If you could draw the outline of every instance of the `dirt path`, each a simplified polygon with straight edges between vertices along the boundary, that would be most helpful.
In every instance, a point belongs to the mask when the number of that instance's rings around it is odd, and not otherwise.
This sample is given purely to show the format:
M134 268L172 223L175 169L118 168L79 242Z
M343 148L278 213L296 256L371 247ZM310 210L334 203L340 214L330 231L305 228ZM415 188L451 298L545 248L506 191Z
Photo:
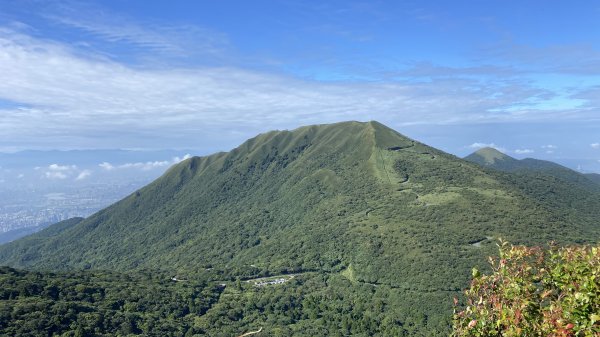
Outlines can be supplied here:
M262 330L262 326L259 330L255 331L251 331L243 334L237 337L241 337L250 336L250 335L260 333Z
M391 180L385 164L385 161L382 150L380 149L378 150L379 154L382 164L383 168L389 183L391 183Z

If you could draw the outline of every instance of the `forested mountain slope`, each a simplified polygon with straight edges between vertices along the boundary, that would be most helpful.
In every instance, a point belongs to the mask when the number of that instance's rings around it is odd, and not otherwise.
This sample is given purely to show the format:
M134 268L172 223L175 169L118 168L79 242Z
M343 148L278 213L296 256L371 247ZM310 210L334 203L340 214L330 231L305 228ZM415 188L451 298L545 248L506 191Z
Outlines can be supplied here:
M594 173L589 173L584 175L590 180L600 185L600 174Z
M511 172L549 175L567 181L584 185L590 185L598 190L596 184L600 184L599 174L583 174L553 162L531 158L527 158L520 160L511 157L493 148L484 148L475 152L464 158L465 160L473 162L482 166L505 172Z
M319 308L311 314L300 309L297 317L287 312L279 323L270 321L247 306L242 309L244 320L223 317L215 320L212 336L226 327L251 328L253 323L298 334L333 332L427 336L443 335L448 330L452 296L467 285L470 268L495 252L493 239L501 237L515 243L545 243L553 239L563 243L594 242L599 238L600 199L595 191L566 180L543 177L533 182L518 175L488 170L410 139L376 122L345 122L336 124L309 126L290 131L275 131L259 135L230 152L192 158L175 166L154 182L119 202L79 222L48 235L53 226L29 237L0 247L0 264L35 269L112 269L126 272L133 269L160 270L208 280L231 280L290 273L300 275L285 289L301 308ZM233 297L222 298L218 305L233 308L242 304ZM266 302L276 300L266 291ZM368 306L359 308L358 301Z

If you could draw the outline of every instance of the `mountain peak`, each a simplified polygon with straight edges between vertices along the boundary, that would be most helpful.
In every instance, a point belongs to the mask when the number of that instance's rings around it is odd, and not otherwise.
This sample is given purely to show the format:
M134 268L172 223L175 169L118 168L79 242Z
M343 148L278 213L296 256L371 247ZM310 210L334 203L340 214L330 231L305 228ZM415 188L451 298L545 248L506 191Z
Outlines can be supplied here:
M485 147L476 151L470 155L464 158L467 160L486 166L493 165L499 162L512 162L517 160L507 155L495 148L489 147Z
M526 176L497 174L410 139L375 121L316 125L258 135L229 152L191 158L174 166L156 181L90 217L52 226L31 236L0 246L0 264L39 269L88 269L111 270L129 273L136 270L155 271L226 285L208 317L213 317L240 298L254 293L277 304L282 294L300 294L295 303L308 303L299 317L319 312L319 302L343 287L360 298L390 298L391 316L413 326L428 317L413 335L429 335L448 326L442 315L450 306L455 291L466 287L469 270L493 250L492 237L502 237L515 243L546 242L555 238L563 241L584 242L600 236L597 224L600 202L595 191L558 180L533 180ZM259 291L245 282L239 287L231 287L233 280L249 280L278 275L298 279L278 289L269 287ZM313 326L310 320L293 321L286 315L289 325L267 326L287 329L288 334L323 335L329 330L292 330ZM472 156L508 163L511 158L493 149L482 149ZM254 309L249 310L245 324L257 325L265 323ZM207 335L224 334L212 325L213 318L206 318ZM343 296L331 308L354 299ZM331 332L342 326L341 318L337 317ZM394 307L406 299L410 300L405 307ZM388 335L409 334L402 329ZM235 322L217 318L226 325ZM551 182L553 193L546 193Z
M554 162L530 158L518 160L507 155L494 148L487 147L479 150L464 158L466 160L482 166L495 169L500 171L511 172L517 172L535 174L541 174L557 178L574 183L581 184L595 188L600 181L597 176L591 175L585 175L563 166Z

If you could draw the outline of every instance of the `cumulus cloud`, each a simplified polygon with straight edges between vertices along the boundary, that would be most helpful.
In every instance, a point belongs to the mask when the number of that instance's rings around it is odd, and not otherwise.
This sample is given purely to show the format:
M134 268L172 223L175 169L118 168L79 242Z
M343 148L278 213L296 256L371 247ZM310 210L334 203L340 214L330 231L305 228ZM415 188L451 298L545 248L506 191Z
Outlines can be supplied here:
M499 151L504 153L508 151L504 148L495 144L496 143L490 143L476 142L468 146L473 149L479 149L489 147L489 148L493 148Z
M550 144L546 145L542 145L541 148L544 149L547 154L553 154L558 147L558 146Z
M182 158L177 156L171 159L173 160L156 161L138 162L126 163L118 165L114 165L110 163L106 162L99 164L100 167L108 171L119 169L139 169L145 171L147 171L159 168L165 168L182 161L193 157L189 154L185 154Z
M594 143L590 144L591 147L595 149L600 149L600 143Z
M77 169L77 166L75 165L66 165L52 164L48 166L48 169L52 171L69 171Z
M169 166L173 163L169 161L155 161L153 162L144 162L128 163L121 165L118 166L118 168L128 169L129 168L133 168L140 169L145 171L157 168Z
M517 154L530 154L535 152L534 150L530 149L516 149L514 152Z
M37 170L43 170L43 176L48 179L53 180L63 180L75 174L78 174L78 167L75 165L63 165L55 163L51 164L44 168L38 167L34 168Z
M48 171L46 172L45 173L45 177L52 180L59 179L61 179L62 180L67 178L68 176L67 174L59 171Z
M92 171L88 170L82 170L75 179L76 181L80 181L85 179L91 175L92 173Z
M115 169L115 166L107 162L104 162L98 165L98 166L105 170L110 171Z
M181 158L177 156L173 158L173 162L176 163L186 160L192 157L190 154L186 154L182 157Z

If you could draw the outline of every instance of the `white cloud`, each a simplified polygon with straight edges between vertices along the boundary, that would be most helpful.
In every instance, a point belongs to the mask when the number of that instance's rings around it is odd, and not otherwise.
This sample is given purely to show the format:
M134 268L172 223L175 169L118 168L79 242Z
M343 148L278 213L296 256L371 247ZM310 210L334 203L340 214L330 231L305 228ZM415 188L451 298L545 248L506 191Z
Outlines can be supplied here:
M90 176L92 173L92 171L88 170L82 170L78 175L75 180L78 181L83 180Z
M54 163L50 165L46 168L45 168L42 175L48 179L55 180L61 180L65 179L72 175L78 169L76 165L63 165ZM41 170L42 168L36 166L35 170Z
M228 48L229 42L226 35L206 28L188 25L162 25L156 22L143 24L130 17L124 16L102 7L98 7L89 3L69 2L60 6L53 6L46 8L47 12L41 15L44 17L62 25L77 29L110 43L136 47L147 52L168 54L166 55L188 56L199 54L204 56L214 54L221 54L223 50Z
M192 157L190 154L185 154L182 158L178 157L174 157L173 160L174 163L177 163L188 159Z
M157 68L128 66L96 55L86 57L69 45L40 39L12 30L0 28L0 99L20 103L19 107L0 111L1 143L11 141L27 146L52 144L58 146L97 135L95 146L114 146L117 140L122 147L140 146L139 134L151 136L156 145L167 139L175 143L196 137L200 129L218 133L234 125L238 128L267 130L309 124L348 120L364 120L399 121L405 125L438 123L445 124L533 120L546 120L556 114L569 117L582 112L535 110L535 102L545 99L552 93L534 87L523 81L482 81L475 79L435 79L424 82L392 80L385 82L328 82L312 81L266 72L251 71L233 67ZM79 27L109 38L131 40L139 34L134 32L121 36L97 27Z
M58 179L62 180L67 178L68 176L67 174L59 171L49 171L45 172L45 177L52 180Z
M595 149L600 149L600 143L594 143L590 144L591 147Z
M558 146L550 144L546 145L542 145L541 148L545 150L545 153L549 154L553 154L558 147Z
M470 145L469 146L469 147L475 149L479 149L488 147L493 148L499 151L504 153L508 151L504 148L495 144L496 143L490 143L476 142Z
M20 179L24 178L26 176L22 173L21 173L19 174L18 174L17 178Z
M115 169L115 167L111 164L107 162L102 162L104 163L99 164L99 167L103 168L105 170L110 171Z
M145 171L150 170L157 168L169 166L173 163L169 161L155 161L153 162L143 162L129 163L123 164L118 166L118 168L126 169L133 168L140 169Z
M180 162L184 160L188 159L192 157L190 154L186 154L182 157L173 157L171 161L167 160L161 161L135 162L116 165L106 162L99 164L100 167L108 171L119 169L138 169L146 171L158 168L164 168Z
M514 152L517 154L530 154L535 152L534 150L530 149L516 149Z
M77 169L77 166L75 165L70 165L72 166L66 165L52 164L50 165L49 165L48 169L52 171L69 171Z

